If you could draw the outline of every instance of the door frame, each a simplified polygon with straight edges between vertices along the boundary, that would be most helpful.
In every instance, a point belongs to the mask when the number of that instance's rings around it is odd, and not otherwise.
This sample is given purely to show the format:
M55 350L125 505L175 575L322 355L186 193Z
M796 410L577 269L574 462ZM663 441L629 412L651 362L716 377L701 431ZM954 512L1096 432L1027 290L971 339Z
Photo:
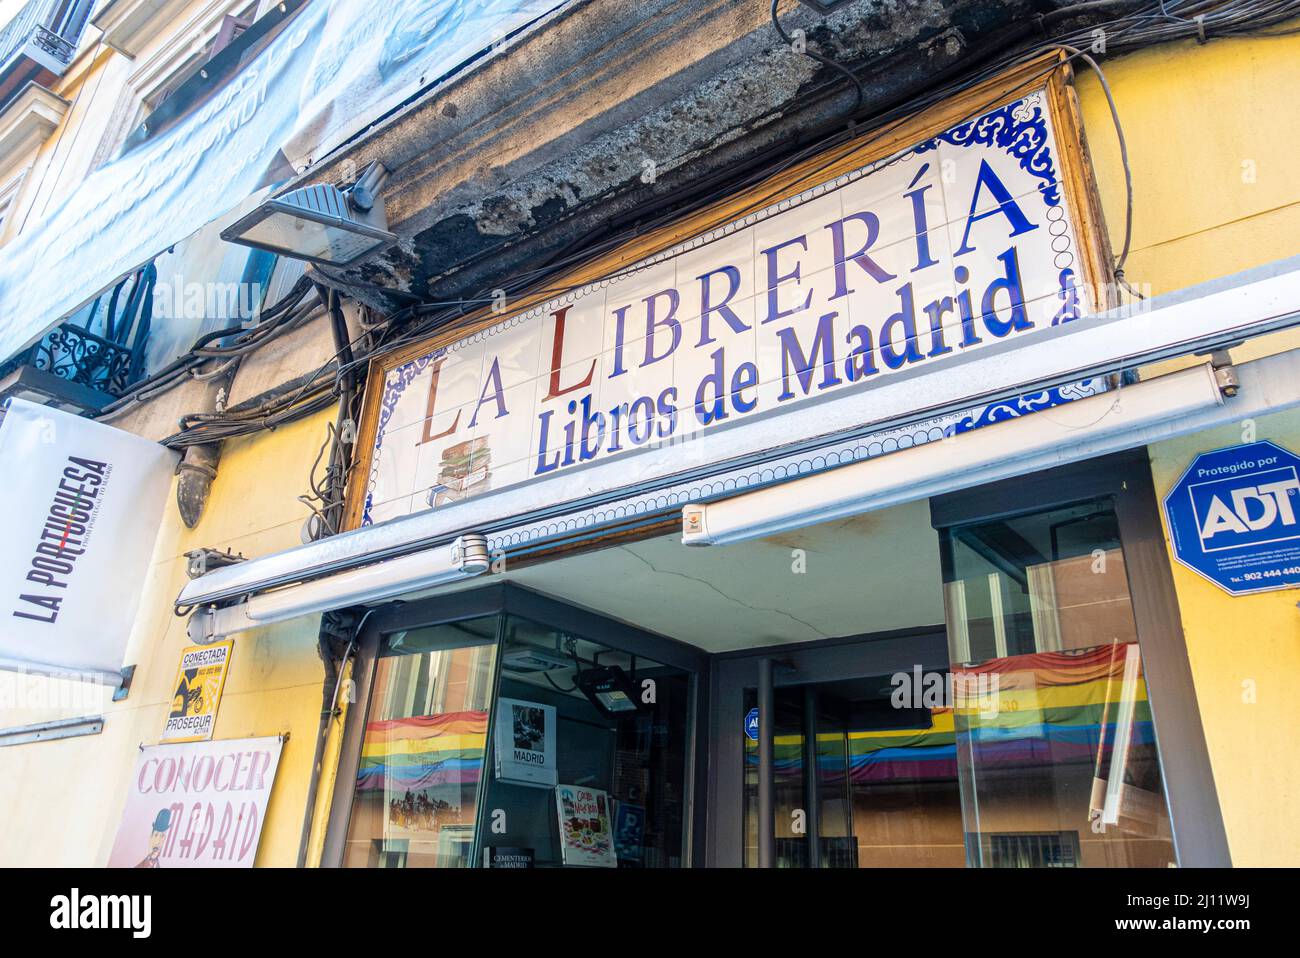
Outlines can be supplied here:
M1147 450L1139 448L939 496L930 500L932 524L941 535L952 526L1000 519L1097 499L1110 499L1114 504L1161 764L1163 782L1177 859L1181 867L1226 867L1232 864L1196 695ZM944 566L944 581L952 579L951 569Z
M498 627L494 644L502 641L500 625L506 615L515 615L590 639L610 647L686 671L690 676L686 738L686 764L683 824L683 864L702 866L705 850L698 836L703 833L705 808L702 796L707 756L699 744L702 717L709 714L710 657L699 649L507 582L476 589L445 594L408 602L396 601L375 608L364 621L357 640L351 676L356 698L347 709L320 864L323 868L342 866L364 736L382 638L396 632L497 615ZM495 665L486 746L491 747L501 669ZM478 827L483 820L487 788L480 787L474 849L480 848ZM471 867L478 867L477 857L471 856Z
M787 687L912 670L919 662L924 670L949 670L945 625L929 626L720 653L713 657L710 724L708 734L709 761L707 791L706 864L710 867L742 867L744 862L744 689L759 687L760 662L772 661L772 687Z

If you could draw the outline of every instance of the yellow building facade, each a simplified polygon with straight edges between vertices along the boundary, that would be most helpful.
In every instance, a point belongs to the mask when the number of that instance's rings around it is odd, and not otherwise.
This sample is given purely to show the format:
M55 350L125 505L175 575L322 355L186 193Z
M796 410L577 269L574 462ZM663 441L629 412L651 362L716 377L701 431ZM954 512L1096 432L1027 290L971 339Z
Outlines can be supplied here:
M1127 268L1130 281L1148 285L1152 295L1179 289L1293 255L1300 232L1300 187L1289 145L1300 136L1300 114L1290 93L1300 76L1300 43L1295 36L1275 39L1173 44L1112 61L1105 67L1128 139L1134 187L1133 245ZM1235 866L1293 865L1300 845L1300 824L1275 810L1300 788L1300 766L1287 758L1289 731L1300 716L1300 614L1294 589L1233 598L1176 562L1173 571L1196 689ZM1287 412L1149 446L1156 492L1162 500L1197 453L1267 438L1291 450L1300 447L1300 416ZM1100 87L1086 71L1078 82L1091 148L1112 238L1123 221L1123 174ZM1284 332L1233 348L1234 361L1295 348L1296 336Z
M1127 140L1133 183L1133 238L1126 269L1128 282L1154 296L1292 256L1300 236L1300 184L1293 153L1300 136L1300 36L1172 43L1103 62ZM297 499L335 413L331 410L257 436L227 441L201 522L188 530L168 502L126 659L137 667L125 700L104 703L101 735L8 747L0 753L0 778L29 784L0 792L0 859L11 866L101 866L107 862L139 745L156 742L170 709L177 662L191 640L172 606L186 582L186 553L199 548L227 549L252 558L299 545L305 514ZM1300 862L1300 821L1279 812L1300 789L1300 760L1292 746L1292 730L1300 719L1300 595L1295 588L1233 598L1174 561L1174 587L1233 865L1284 866ZM260 867L289 867L299 860L322 706L323 669L318 650L319 615L238 633L215 731L216 739L287 735L256 861ZM1149 446L1156 495L1163 500L1196 454L1258 438L1300 451L1300 412L1285 412ZM1125 188L1109 106L1094 75L1080 67L1076 81L1085 131L1113 248L1118 248L1125 214ZM344 681L310 825L307 864L321 862L352 686ZM1233 360L1242 361L1300 346L1300 335L1278 334L1233 348ZM159 433L159 425L126 417L115 424L132 431ZM1141 371L1144 377L1192 363L1188 359ZM95 76L88 67L73 82L83 86Z

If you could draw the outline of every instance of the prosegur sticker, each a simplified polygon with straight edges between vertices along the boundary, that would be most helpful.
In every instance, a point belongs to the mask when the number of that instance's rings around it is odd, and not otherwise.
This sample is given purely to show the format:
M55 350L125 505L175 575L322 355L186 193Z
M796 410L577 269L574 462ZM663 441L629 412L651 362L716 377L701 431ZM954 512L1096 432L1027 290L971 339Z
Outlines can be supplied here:
M1262 441L1199 454L1165 498L1164 505L1176 560L1234 595L1300 587L1300 457L1272 442Z
M172 705L161 740L165 743L207 741L212 738L217 713L233 649L233 639L211 645L189 647L183 651L174 688Z

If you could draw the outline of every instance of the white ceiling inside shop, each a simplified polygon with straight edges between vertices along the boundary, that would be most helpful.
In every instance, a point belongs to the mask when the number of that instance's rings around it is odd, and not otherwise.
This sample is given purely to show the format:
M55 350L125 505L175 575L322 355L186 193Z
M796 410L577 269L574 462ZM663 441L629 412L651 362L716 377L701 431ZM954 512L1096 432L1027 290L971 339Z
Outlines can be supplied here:
M944 618L937 533L930 527L928 503L921 501L748 543L720 547L686 548L676 534L507 571L503 578L539 592L713 652L941 624ZM795 573L796 550L804 550L806 572Z

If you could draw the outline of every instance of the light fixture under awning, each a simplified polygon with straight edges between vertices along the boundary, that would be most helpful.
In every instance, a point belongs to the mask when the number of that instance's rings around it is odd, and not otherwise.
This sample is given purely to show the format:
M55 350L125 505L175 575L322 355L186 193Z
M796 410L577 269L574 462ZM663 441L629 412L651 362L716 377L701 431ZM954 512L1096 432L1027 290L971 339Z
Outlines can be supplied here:
M989 481L1016 476L1082 457L1070 451L1102 436L1130 437L1130 444L1141 444L1140 429L1181 418L1201 409L1223 405L1224 399L1213 365L1207 364L1019 418L708 504L691 504L683 507L683 544L696 546L728 544L774 535Z

